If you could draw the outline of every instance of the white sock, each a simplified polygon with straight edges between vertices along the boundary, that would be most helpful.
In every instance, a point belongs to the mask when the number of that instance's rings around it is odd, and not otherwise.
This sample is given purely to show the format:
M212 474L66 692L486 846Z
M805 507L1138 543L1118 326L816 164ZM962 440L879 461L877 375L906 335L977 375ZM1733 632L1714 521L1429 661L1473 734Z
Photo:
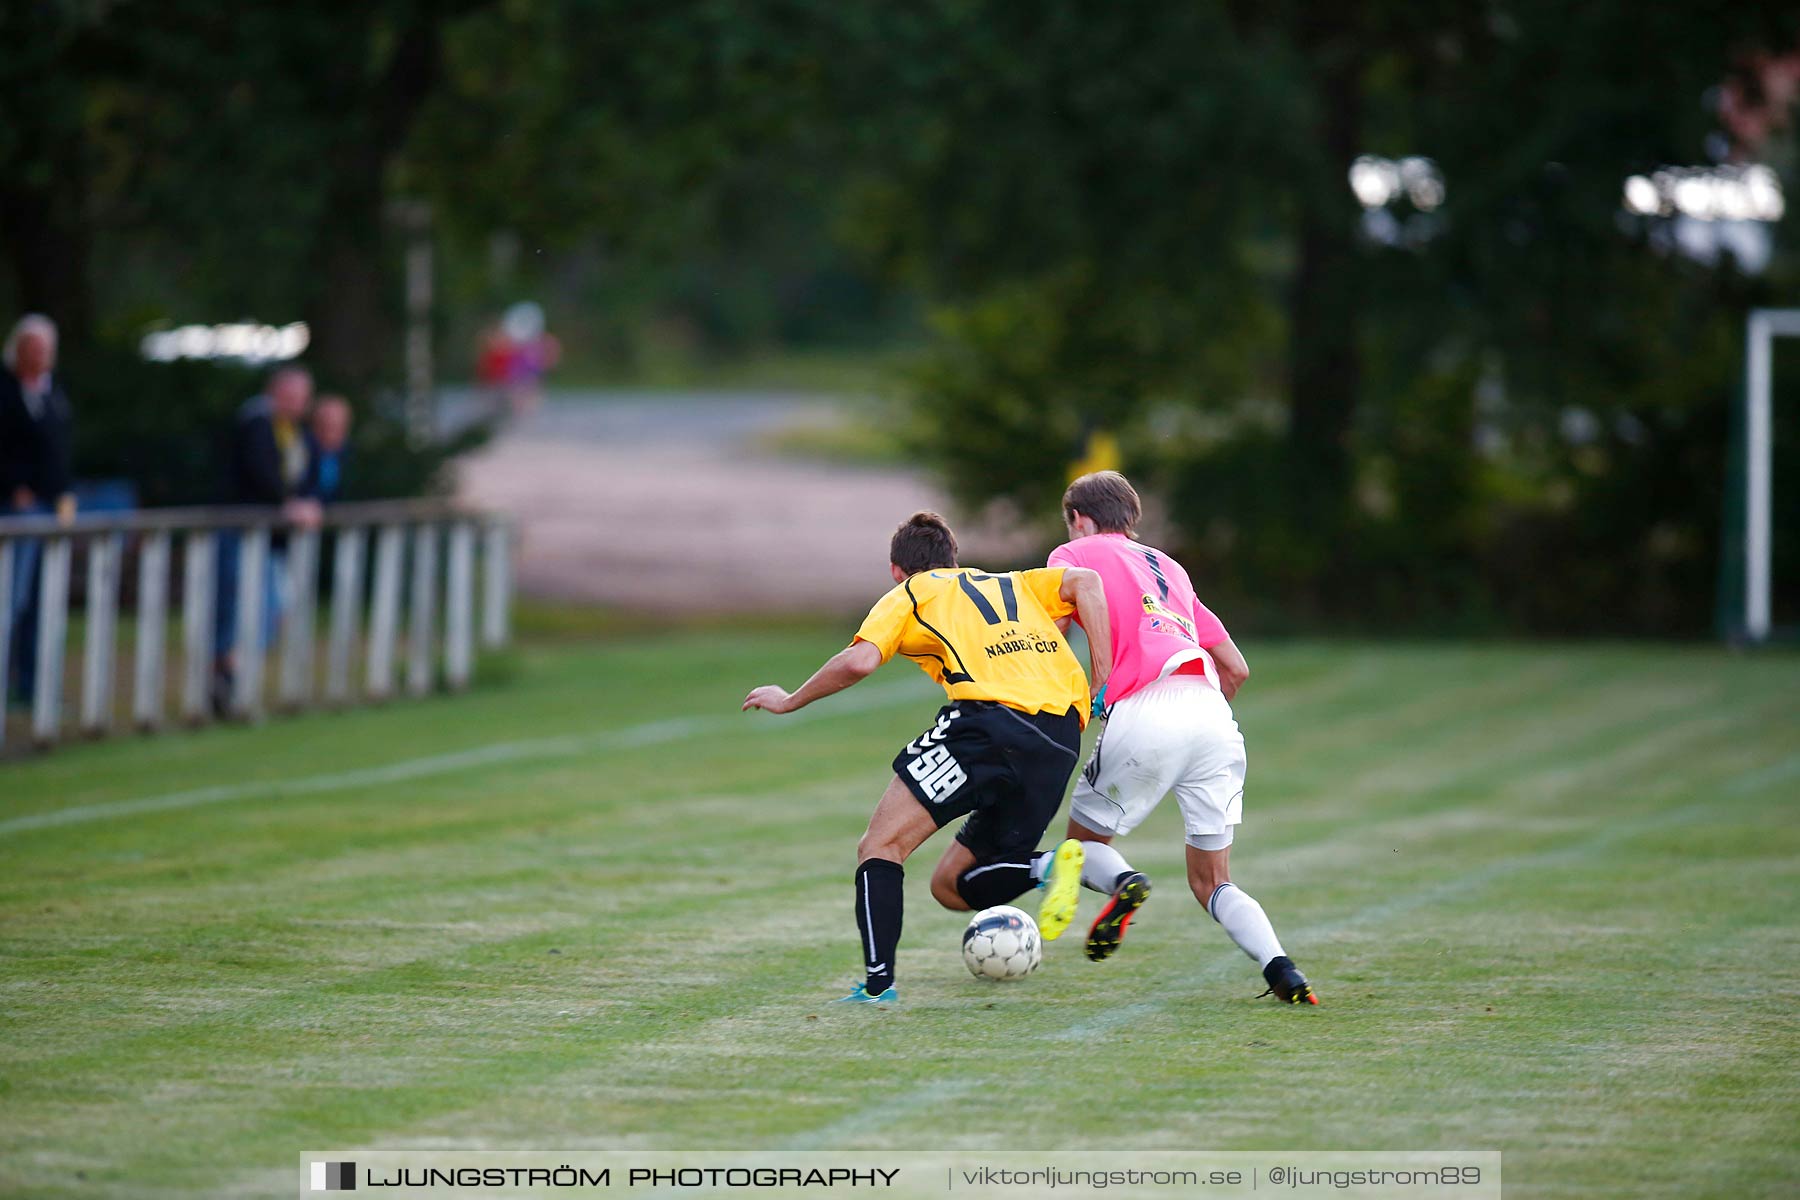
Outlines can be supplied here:
M1054 858L1054 850L1040 853L1032 858L1030 868L1031 877L1034 882L1041 882L1049 868Z
M1262 968L1272 960L1285 953L1261 905L1234 884L1224 883L1215 891L1210 904L1210 913L1235 943Z
M1084 886L1091 890L1111 896L1118 877L1134 869L1112 845L1095 841L1084 841L1085 856L1081 879Z

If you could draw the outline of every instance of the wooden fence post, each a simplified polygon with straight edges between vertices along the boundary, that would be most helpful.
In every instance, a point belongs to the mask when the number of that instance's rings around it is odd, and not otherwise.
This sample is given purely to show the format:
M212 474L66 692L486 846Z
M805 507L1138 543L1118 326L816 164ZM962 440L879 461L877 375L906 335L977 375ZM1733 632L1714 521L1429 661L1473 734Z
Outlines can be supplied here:
M395 642L397 631L404 529L395 523L381 527L377 542L373 597L367 663L367 692L374 699L385 700L392 695Z
M141 730L154 730L162 725L165 697L165 639L171 538L167 530L147 534L140 547L133 703L133 722Z
M496 520L488 524L484 532L484 582L482 644L485 649L500 649L510 641L510 615L512 588L510 529L503 521Z
M255 719L261 715L263 700L263 673L266 656L264 641L266 578L269 555L270 532L267 526L256 526L240 531L238 547L236 589L237 603L233 657L235 670L231 708L233 715L246 719Z
M210 691L215 654L216 565L218 538L214 532L196 530L184 535L183 608L184 678L181 715L191 723L205 723L212 715Z
M414 533L409 611L409 635L407 685L409 693L416 697L428 694L433 684L434 666L434 639L438 528L434 522L424 521L417 526Z
M97 735L110 731L113 721L118 598L124 546L123 534L100 534L89 542L86 630L84 639L83 680L79 727L84 734Z
M344 527L337 530L333 558L332 603L328 639L325 693L327 702L334 705L346 704L350 698L351 661L357 633L358 617L362 601L362 568L365 533L361 527Z
M63 673L68 611L69 587L73 546L71 536L61 535L46 539L41 558L35 693L33 699L33 738L39 745L53 745L60 733Z
M285 709L293 711L310 705L314 691L314 644L318 556L321 535L313 528L292 533L287 550L284 586L288 603L282 619L279 699Z

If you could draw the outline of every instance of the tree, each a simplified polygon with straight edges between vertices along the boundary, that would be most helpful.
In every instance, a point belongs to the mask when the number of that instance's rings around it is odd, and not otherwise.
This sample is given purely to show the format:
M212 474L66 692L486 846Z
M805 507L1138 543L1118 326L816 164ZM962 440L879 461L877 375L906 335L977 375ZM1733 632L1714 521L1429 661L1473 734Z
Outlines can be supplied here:
M386 243L392 176L421 109L438 85L444 24L480 6L483 0L401 0L283 4L255 0L226 9L196 0L175 0L156 6L92 6L53 2L6 9L8 43L25 48L0 65L0 93L9 117L0 130L0 192L17 297L56 313L75 342L87 341L102 314L93 303L95 248L106 248L110 308L176 311L302 313L314 325L316 362L341 385L369 386L391 364L395 302Z
M1716 538L1716 489L1730 353L1743 308L1793 269L1782 259L1764 281L1657 255L1620 223L1620 187L1631 172L1701 157L1712 120L1700 101L1746 49L1800 43L1794 15L1747 3L1693 9L1525 2L1502 6L1278 3L1222 9L1113 4L1038 10L960 3L855 18L881 26L850 41L883 47L886 61L840 52L830 95L887 135L854 184L874 199L861 240L922 277L950 307L920 385L937 455L972 499L1004 494L1040 511L1054 488L1047 466L1072 460L1085 416L1125 427L1139 466L1167 476L1193 552L1241 592L1317 618L1436 620L1457 613L1506 613L1543 627L1626 618L1642 629L1698 626ZM1431 214L1398 207L1410 235L1393 246L1367 236L1345 172L1362 152L1432 155L1450 183L1447 201ZM1565 591L1506 573L1524 560L1586 582ZM1572 409L1598 412L1599 445L1563 433ZM1678 468L1683 488L1644 486ZM1478 455L1476 435L1505 443Z
M92 236L87 221L90 169L83 98L87 78L104 56L93 21L70 2L0 7L0 42L9 48L0 58L0 206L0 230L5 231L6 259L14 279L16 304L23 309L57 314L67 341L80 345L92 331L93 303L89 271Z

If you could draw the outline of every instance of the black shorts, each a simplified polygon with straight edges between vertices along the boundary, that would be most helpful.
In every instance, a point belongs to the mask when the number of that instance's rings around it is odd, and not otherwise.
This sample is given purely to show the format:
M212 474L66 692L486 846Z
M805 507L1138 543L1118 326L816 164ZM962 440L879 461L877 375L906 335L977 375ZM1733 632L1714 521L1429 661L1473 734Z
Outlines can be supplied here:
M936 724L907 745L893 761L894 772L941 827L960 817L969 816L956 836L982 862L1006 860L1035 850L1058 809L1080 755L1081 721L1073 709L1061 715L1023 713L1002 704L984 701L960 701L940 708Z

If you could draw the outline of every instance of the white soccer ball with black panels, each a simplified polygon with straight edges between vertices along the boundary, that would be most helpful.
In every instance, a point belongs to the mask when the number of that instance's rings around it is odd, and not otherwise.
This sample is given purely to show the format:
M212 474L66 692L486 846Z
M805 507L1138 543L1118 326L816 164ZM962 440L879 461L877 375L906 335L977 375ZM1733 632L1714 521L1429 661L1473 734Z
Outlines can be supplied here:
M964 961L970 972L978 978L999 981L1021 980L1036 969L1042 961L1042 941L1034 918L1018 908L1003 905L989 908L976 913L964 931L962 945Z

